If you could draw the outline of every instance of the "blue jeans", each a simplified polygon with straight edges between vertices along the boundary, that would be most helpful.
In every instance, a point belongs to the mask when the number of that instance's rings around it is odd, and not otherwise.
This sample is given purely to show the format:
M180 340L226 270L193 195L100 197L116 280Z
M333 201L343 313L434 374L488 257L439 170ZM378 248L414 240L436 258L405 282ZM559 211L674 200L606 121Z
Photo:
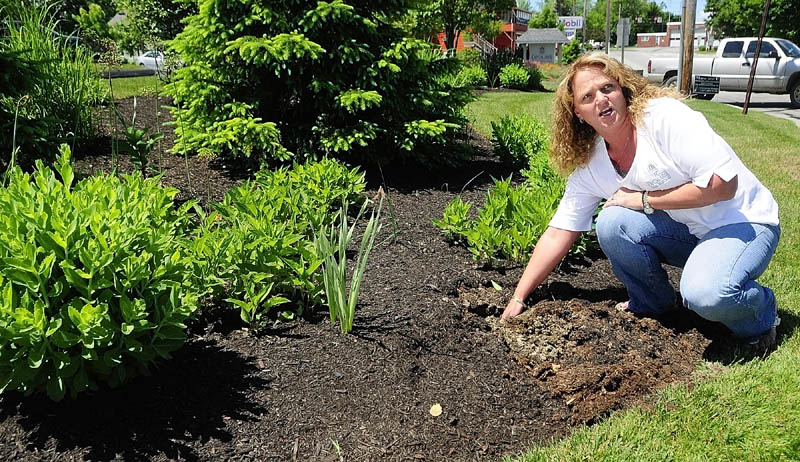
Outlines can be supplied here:
M662 263L684 268L679 286L684 306L706 319L723 323L742 341L753 341L770 330L776 319L776 301L773 291L755 281L765 270L777 246L780 235L780 227L753 223L730 224L713 230L700 239L690 233L686 225L674 221L663 210L647 215L640 211L614 206L602 210L597 219L596 230L600 246L611 262L615 274L626 287L630 298L629 309L635 313L656 314L672 309L677 296L663 268Z

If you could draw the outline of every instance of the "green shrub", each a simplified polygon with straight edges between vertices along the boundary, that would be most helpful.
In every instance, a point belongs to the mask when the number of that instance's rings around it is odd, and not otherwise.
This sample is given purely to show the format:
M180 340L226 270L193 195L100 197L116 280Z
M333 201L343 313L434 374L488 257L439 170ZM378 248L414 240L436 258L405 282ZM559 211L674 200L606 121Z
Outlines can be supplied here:
M587 51L583 48L583 44L576 39L574 39L564 45L562 49L562 64L566 65L571 63L585 53Z
M454 87L470 86L471 87L487 86L487 78L485 70L479 66L465 66L456 74L452 83Z
M490 87L498 87L500 84L500 78L499 78L501 70L508 65L513 64L522 65L522 60L520 56L509 49L500 49L490 53L484 54L482 64L487 75L488 83Z
M231 190L221 203L214 205L215 211L203 219L203 225L194 242L195 272L198 281L206 281L216 296L227 295L227 300L239 308L242 320L257 325L266 314L279 319L288 319L302 313L305 306L321 304L323 300L323 286L319 268L325 256L317 254L313 237L322 229L327 228L335 217L336 206L342 202L360 203L365 185L363 173L330 159L269 171L259 172L256 180L247 182ZM293 306L283 306L293 301Z
M477 260L483 260L493 263L499 258L506 258L521 263L526 261L539 238L547 227L564 192L566 181L550 166L548 156L548 134L543 125L528 115L520 117L504 117L498 125L492 124L494 132L502 141L494 140L496 152L506 149L506 159L512 159L516 166L527 162L528 168L520 171L526 182L515 186L511 184L511 179L495 180L495 184L487 193L484 205L477 213L477 218L472 218L469 213L472 204L457 197L446 206L442 220L432 220L450 239L466 246ZM596 244L584 233L570 251L575 254L580 254Z
M27 165L33 165L35 159L51 160L60 143L93 136L92 106L101 100L103 93L101 83L95 72L90 51L67 37L53 35L55 24L46 9L31 8L10 8L8 12L15 14L4 17L3 33L0 37L0 59L9 67L2 70L4 74L25 77L26 80L16 80L9 86L0 86L0 158L6 161L11 153L13 140L20 149L18 160ZM26 104L18 105L21 94L29 96Z
M190 283L192 266L185 250L184 238L193 228L187 211L194 204L188 203L177 209L172 206L177 190L160 187L156 179L144 179L139 175L119 177L98 175L85 179L74 186L68 148L63 147L56 166L61 178L38 161L33 175L23 174L18 166L11 171L8 186L0 190L0 289L0 390L18 390L27 393L45 390L51 399L60 400L68 390L73 397L87 389L96 389L100 381L114 386L147 369L148 365L182 346L185 338L185 322L198 308L199 289Z
M502 68L499 75L500 82L505 87L515 89L527 89L530 77L528 70L524 66L517 64L511 64Z
M199 0L199 13L187 19L185 28L171 44L187 65L175 72L175 81L165 89L175 100L176 142L174 151L206 152L268 161L323 154L359 160L400 160L440 163L450 160L442 146L452 141L465 122L462 110L471 97L468 88L450 88L440 76L454 73L460 63L427 42L407 37L406 32L389 19L407 12L406 2L365 1L350 5L340 0L328 2L295 2L243 0L235 2Z
M519 116L504 116L496 123L491 121L492 133L492 142L495 154L500 158L503 163L515 168L522 168L528 166L533 159L544 159L546 164L549 145L549 132L545 125L529 114L523 114Z
M472 48L467 48L456 52L456 56L461 63L466 66L482 66L482 58L481 53L479 50Z
M524 68L528 71L529 77L527 88L531 90L543 90L542 82L543 78L543 74L539 67L534 64L526 64Z

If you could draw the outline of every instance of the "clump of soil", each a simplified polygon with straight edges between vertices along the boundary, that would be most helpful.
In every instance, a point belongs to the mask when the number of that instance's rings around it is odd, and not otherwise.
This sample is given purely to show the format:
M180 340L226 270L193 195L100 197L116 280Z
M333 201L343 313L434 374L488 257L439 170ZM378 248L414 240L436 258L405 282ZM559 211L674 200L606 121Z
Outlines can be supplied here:
M517 317L501 322L496 318L488 318L489 323L510 348L511 356L524 365L553 397L563 399L572 411L571 423L590 423L611 411L633 402L667 383L690 376L694 366L685 358L700 358L709 342L695 329L682 333L675 332L654 319L637 317L627 312L619 312L610 303L587 303L577 300L564 301L541 301Z

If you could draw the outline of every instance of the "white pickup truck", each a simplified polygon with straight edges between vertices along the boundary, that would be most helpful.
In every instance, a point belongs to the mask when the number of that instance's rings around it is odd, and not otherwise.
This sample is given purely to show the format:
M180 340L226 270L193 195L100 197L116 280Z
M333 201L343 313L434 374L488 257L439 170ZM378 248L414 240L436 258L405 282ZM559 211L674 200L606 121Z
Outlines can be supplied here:
M788 93L793 107L800 107L800 47L787 40L778 38L764 38L758 60L757 69L752 88L753 92L784 94ZM693 75L719 77L719 91L746 91L758 38L748 38L728 38L723 40L718 48L716 55L712 57L694 56ZM651 81L667 85L675 85L677 81L678 57L653 58L649 60L644 76ZM711 99L714 94L695 95L704 99Z

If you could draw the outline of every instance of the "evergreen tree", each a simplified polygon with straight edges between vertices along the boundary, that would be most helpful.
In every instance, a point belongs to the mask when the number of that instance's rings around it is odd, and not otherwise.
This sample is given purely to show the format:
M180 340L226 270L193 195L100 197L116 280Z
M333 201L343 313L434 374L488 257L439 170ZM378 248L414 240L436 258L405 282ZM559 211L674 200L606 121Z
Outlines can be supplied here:
M166 90L174 99L173 115L176 122L176 150L284 161L297 156L335 155L367 161L375 156L412 158L430 163L447 160L448 149L442 149L464 123L462 109L471 96L467 88L452 88L444 76L455 71L458 61L445 57L429 43L411 38L396 23L408 12L405 0L318 1L200 0L197 14L188 18L186 27L171 44L186 66L176 71L176 79Z

